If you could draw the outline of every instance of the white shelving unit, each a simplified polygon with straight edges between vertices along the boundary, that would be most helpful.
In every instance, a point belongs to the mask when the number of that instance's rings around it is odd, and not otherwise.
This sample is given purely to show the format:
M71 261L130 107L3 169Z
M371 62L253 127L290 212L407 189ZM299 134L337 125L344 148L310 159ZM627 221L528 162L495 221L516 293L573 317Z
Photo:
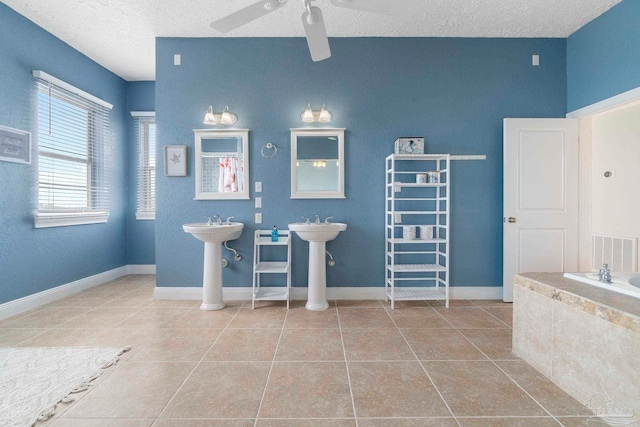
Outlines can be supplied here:
M255 308L255 302L262 300L286 300L288 310L290 299L291 277L291 268L290 264L291 256L291 235L289 230L278 230L279 237L277 242L271 241L271 230L256 230L254 236L254 252L253 277L252 308ZM278 274L284 276L284 284L281 286L261 286L261 274ZM267 248L278 248L282 249L286 249L286 253L275 254L274 252L285 252L281 250L271 250L268 255L269 261L263 260ZM274 261L270 259L278 259L278 261Z
M386 158L386 212L385 217L386 273L385 290L386 300L391 301L391 309L395 308L395 301L408 300L443 300L449 308L449 216L450 156L446 154L414 154L410 155L392 154ZM433 238L427 239L403 239L403 229L404 225L427 226L433 227ZM426 174L437 170L440 182L417 183L418 174Z

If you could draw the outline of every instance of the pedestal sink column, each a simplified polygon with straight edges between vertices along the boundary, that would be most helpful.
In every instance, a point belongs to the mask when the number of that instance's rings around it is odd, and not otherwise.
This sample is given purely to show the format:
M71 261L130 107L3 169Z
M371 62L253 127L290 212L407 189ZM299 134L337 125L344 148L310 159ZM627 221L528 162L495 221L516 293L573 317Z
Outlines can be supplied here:
M318 311L325 310L329 307L327 300L326 293L326 278L325 255L326 242L321 242L309 241L309 262L308 285L308 300L306 304L306 309Z
M203 302L201 306L201 310L219 310L225 307L223 299L222 278L222 270L221 265L222 254L221 243L217 242L205 242L204 249L203 291Z

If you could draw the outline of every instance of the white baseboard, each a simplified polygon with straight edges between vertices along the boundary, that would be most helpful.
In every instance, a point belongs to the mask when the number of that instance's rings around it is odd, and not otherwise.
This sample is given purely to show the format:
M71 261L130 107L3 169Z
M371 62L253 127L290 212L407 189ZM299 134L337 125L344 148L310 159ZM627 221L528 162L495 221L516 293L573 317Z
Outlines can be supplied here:
M127 265L81 279L21 298L1 304L0 305L0 320L4 319L55 301L87 289L130 274L155 274L155 265Z
M329 287L327 290L327 298L330 300L384 300L384 287ZM450 287L450 299L502 299L502 287ZM161 300L165 299L182 300L202 300L202 287L156 287L154 290L154 298ZM248 287L229 287L223 289L223 298L226 300L250 300L252 296L252 288ZM291 300L307 300L307 287L291 287Z
M154 265L128 265L127 268L127 274L137 275L138 274L143 275L156 274L156 266Z

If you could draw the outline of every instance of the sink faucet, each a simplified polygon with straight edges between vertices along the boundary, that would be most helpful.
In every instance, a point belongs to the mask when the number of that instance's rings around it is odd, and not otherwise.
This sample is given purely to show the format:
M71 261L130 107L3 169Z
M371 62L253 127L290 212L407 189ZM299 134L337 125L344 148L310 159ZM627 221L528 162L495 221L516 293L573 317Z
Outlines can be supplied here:
M612 279L610 269L608 264L603 264L601 269L600 269L598 274L599 280L600 282L607 283L611 283Z
M317 213L315 216L315 224L320 224L320 217Z
M222 220L220 216L218 215L214 215L213 219L216 220L218 225L222 225Z
M328 217L324 220L324 224L330 224L330 220L334 218L331 216L330 216Z

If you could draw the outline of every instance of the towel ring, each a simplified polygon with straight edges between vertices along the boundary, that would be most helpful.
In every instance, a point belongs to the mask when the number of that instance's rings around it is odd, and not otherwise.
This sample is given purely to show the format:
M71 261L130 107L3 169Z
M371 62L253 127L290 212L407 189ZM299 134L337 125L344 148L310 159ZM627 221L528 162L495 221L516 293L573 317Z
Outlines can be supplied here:
M269 143L262 147L261 152L262 156L266 158L270 158L274 157L277 153L277 147L273 144L270 141ZM273 154L269 155L266 155L265 153L265 149L269 150L273 150Z

